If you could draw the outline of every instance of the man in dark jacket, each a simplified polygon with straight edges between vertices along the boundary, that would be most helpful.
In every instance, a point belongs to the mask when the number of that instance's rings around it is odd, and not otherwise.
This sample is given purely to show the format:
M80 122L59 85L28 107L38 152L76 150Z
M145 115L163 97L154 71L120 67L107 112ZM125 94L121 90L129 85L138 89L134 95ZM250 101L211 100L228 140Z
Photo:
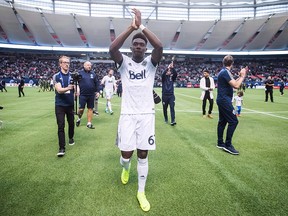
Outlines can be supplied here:
M174 83L177 77L177 73L174 68L174 62L170 63L168 67L162 74L162 97L163 111L165 123L168 123L168 119L167 112L168 105L170 106L171 122L171 126L172 126L176 125L175 116L175 109L174 111L175 104L174 85Z

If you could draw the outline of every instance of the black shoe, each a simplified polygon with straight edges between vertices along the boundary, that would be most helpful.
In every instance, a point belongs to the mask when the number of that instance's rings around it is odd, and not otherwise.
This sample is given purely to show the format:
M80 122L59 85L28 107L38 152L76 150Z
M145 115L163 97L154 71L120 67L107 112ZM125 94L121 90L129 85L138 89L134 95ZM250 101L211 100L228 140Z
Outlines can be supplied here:
M69 145L74 145L75 143L73 138L69 139Z
M79 127L81 120L82 119L78 119L76 122L76 126Z
M226 146L225 145L224 143L219 143L221 144L217 144L216 147L220 149L222 149Z
M93 111L93 113L95 116L99 116L99 113L95 111Z
M87 127L87 128L91 129L95 129L95 128L92 124L88 124Z
M58 153L57 154L58 157L63 157L65 154L65 149L60 149Z
M231 154L235 155L239 155L239 152L235 149L233 145L231 144L232 145L227 146L229 145L224 145L223 150Z
M177 124L174 120L172 123L171 121L171 126L173 126Z

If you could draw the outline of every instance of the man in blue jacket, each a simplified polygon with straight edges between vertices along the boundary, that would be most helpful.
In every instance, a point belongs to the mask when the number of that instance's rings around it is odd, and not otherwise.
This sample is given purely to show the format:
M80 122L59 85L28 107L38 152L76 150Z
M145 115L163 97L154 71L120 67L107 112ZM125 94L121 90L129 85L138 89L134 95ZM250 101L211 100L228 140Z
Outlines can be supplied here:
M168 105L170 106L171 122L171 126L172 126L176 125L175 116L175 109L174 111L175 104L174 85L174 81L175 83L177 77L177 73L175 69L174 68L174 62L170 63L168 67L162 74L162 97L163 111L165 123L168 123L168 119L167 112Z
M53 79L55 87L55 111L58 128L59 151L57 154L58 157L61 157L65 155L65 114L68 122L69 145L74 145L74 86L72 83L73 81L70 72L69 73L70 58L66 56L61 56L59 60L60 67L60 71L53 76Z
M87 61L84 64L84 69L79 71L79 77L81 77L82 78L78 81L77 94L78 95L80 91L79 100L78 120L76 122L76 126L79 128L82 115L83 115L86 104L87 104L87 128L90 129L95 129L95 128L92 123L93 111L94 105L95 93L95 91L97 96L99 96L98 78L96 74L91 70L92 66L91 62Z

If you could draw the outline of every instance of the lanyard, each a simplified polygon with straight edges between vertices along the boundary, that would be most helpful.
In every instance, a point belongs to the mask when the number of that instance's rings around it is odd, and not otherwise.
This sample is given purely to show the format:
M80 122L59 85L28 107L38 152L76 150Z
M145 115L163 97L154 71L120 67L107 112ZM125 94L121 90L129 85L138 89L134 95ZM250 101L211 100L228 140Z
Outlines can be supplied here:
M60 72L60 75L61 79L60 77L62 84L62 88L66 87L64 85L64 80L62 74L62 72ZM67 87L70 83L71 77L70 78L70 74L68 71L68 84Z

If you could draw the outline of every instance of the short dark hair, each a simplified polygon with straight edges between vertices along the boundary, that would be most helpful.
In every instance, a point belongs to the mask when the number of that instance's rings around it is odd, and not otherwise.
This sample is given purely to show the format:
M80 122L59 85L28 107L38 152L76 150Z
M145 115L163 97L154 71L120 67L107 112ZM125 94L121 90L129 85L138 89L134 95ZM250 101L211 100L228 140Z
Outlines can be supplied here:
M139 32L140 33L135 34L132 39L132 43L134 40L134 39L139 38L143 39L145 42L147 46L147 43L148 41L145 35L143 33Z
M222 60L224 66L226 67L227 65L228 67L231 66L234 62L234 60L232 56L231 55L227 55L223 58L223 62Z
M210 71L206 68L205 67L202 71L202 73L207 72L209 75L210 73Z

